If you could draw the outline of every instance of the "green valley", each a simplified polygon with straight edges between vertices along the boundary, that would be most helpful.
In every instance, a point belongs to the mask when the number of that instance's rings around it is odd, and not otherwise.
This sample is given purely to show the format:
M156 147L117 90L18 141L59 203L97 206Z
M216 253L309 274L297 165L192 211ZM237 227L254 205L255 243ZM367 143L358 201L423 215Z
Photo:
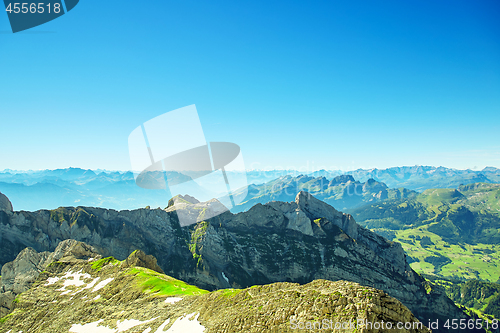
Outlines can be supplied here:
M358 223L386 237L402 244L412 268L421 273L458 279L477 279L492 282L500 281L500 184L475 183L454 189L428 189L416 197L402 200L389 200L364 206L350 211Z

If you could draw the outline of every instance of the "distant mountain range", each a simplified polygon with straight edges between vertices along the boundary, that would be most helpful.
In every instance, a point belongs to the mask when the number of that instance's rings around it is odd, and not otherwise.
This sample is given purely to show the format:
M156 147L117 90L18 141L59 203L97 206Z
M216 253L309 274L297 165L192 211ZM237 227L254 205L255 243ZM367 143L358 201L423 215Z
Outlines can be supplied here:
M500 182L500 169L489 167L480 171L448 169L443 167L413 166L382 169L359 170L344 172L322 170L302 175L297 170L252 170L246 172L249 188L249 195L244 198L244 204L236 208L235 211L243 210L258 202L264 203L270 200L294 200L288 196L278 196L275 189L282 188L288 190L292 197L297 189L308 188L318 196L340 209L347 210L365 203L377 201L385 197L387 190L387 198L411 196L414 190L419 192L432 188L455 188L461 185L479 182L491 183ZM168 204L168 200L174 195L164 190L147 190L137 186L132 172L96 170L96 171L77 168L52 170L28 171L3 170L0 174L0 191L9 197L16 210L26 210L51 209L63 206L93 206L120 210L127 209L135 209L148 206L165 208ZM183 177L176 173L169 173L167 177ZM215 197L220 194L207 192L208 196ZM244 192L239 189L233 189L237 195ZM407 188L404 193L394 188ZM321 186L314 192L314 186ZM355 195L345 195L349 191ZM235 172L227 171L228 175ZM293 181L297 183L294 189ZM208 184L207 188L213 188Z
M86 170L75 168L48 170L22 173L4 172L0 173L0 191L8 196L16 210L26 210L31 211L46 208L56 208L62 206L75 206L82 205L100 207L108 207L118 209L126 209L134 207L140 207L160 205L166 206L169 198L166 192L162 190L148 190L138 187L135 183L133 174L129 172L102 172L98 174L91 170Z
M418 196L417 192L403 188L395 189L388 188L386 184L377 181L373 179L369 179L362 183L356 180L350 175L346 175L338 176L330 180L322 176L316 177L301 175L297 177L284 176L272 181L259 185L250 185L247 190L240 190L233 193L241 204L232 209L233 212L239 212L247 210L258 203L264 204L273 201L293 201L296 193L303 190L308 192L323 201L337 208L345 211L351 209L370 203L379 202L388 199L400 199Z
M363 182L371 178L380 182L384 182L388 187L393 188L402 187L420 192L432 188L456 188L461 185L463 185L480 182L491 183L500 183L500 169L492 167L487 167L479 171L469 170L459 170L442 167L422 166L405 166L403 167L395 167L384 169L361 169L345 172L342 174L351 175L358 181ZM331 171L321 170L309 174L316 177L324 176L328 178L332 178L340 174L336 171Z

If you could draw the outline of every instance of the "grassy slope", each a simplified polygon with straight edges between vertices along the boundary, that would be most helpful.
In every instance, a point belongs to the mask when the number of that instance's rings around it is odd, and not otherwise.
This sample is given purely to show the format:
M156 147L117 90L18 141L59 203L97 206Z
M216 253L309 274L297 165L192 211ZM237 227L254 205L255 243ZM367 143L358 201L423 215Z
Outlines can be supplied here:
M437 278L433 276L424 276L428 279L435 285L444 289L446 293L459 307L463 307L468 314L475 314L479 317L490 322L495 319L500 321L500 284L487 282L476 280L469 280L465 282L451 279Z
M426 190L415 199L400 201L393 200L378 204L368 205L352 212L359 223L401 243L410 258L412 268L418 272L447 277L470 279L474 278L492 282L499 281L500 274L500 184L490 184L479 183L460 187L458 190L450 189L436 189Z
M70 327L95 324L104 331L116 331L120 322L135 321L134 332L162 331L172 328L175 322L190 313L195 313L208 332L296 332L289 324L294 317L297 322L330 320L336 322L364 320L394 322L403 320L412 322L417 320L401 303L379 290L344 281L316 280L305 285L294 283L276 283L241 289L226 289L209 292L170 277L142 267L128 267L110 256L95 262L86 261L58 262L48 267L40 276L31 289L18 296L15 310L7 316L0 319L0 331L28 331L37 333L50 332L67 332ZM62 286L73 278L63 278L69 271L89 274L82 284L68 286L68 292L62 292ZM108 283L102 289L93 290L97 278ZM61 279L49 285L48 278ZM177 302L167 302L171 296L176 296ZM430 331L424 328L417 331L422 333ZM348 328L347 332L356 332Z

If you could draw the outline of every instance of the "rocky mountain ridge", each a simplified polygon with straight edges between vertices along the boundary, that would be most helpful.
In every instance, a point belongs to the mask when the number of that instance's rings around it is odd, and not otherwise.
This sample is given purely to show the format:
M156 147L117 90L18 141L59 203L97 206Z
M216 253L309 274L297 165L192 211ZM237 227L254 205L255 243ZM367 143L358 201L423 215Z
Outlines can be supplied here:
M14 263L4 264L4 270L15 271L14 267L29 266L45 267L16 298L11 313L0 319L0 331L5 332L96 332L115 333L133 330L135 332L206 332L294 332L301 328L306 329L321 327L324 332L384 332L391 325L403 327L399 332L418 333L431 332L403 304L380 290L345 281L316 280L304 285L283 282L242 289L226 289L210 292L189 285L158 272L155 258L136 250L122 262L111 257L103 259L91 246L72 240L66 240L59 245L54 253L39 254L32 250L17 257ZM17 277L23 277L29 270L17 269ZM53 261L46 266L47 258L60 258ZM37 254L40 261L35 260Z
M391 242L358 225L350 215L341 213L305 192L299 192L294 202L271 202L265 205L257 204L247 212L236 214L226 212L218 216L187 227L180 227L175 211L142 209L131 211L118 211L87 207L61 208L52 211L22 212L0 211L0 232L2 236L1 251L3 260L2 264L15 258L15 249L19 249L16 254L29 245L40 252L55 249L61 240L72 238L89 243L105 256L111 255L123 261L134 249L139 249L158 258L158 264L166 274L208 290L223 288L244 288L259 284L278 282L308 283L316 279L347 280L366 286L383 290L403 303L421 320L456 318L467 318L445 294L433 291L428 293L423 279L411 269L405 259L405 255L399 243Z
M249 209L258 203L265 204L272 201L283 201L287 202L295 199L296 193L303 191L310 193L317 198L327 203L344 211L352 209L370 203L374 203L383 201L387 199L399 199L415 197L417 192L402 188L390 188L382 182L377 181L371 178L363 182L358 181L351 175L343 175L337 176L330 180L324 176L314 177L306 175L300 175L296 177L287 175L260 185L250 185L246 188L234 191L233 195L240 203L230 210L235 213L245 211Z

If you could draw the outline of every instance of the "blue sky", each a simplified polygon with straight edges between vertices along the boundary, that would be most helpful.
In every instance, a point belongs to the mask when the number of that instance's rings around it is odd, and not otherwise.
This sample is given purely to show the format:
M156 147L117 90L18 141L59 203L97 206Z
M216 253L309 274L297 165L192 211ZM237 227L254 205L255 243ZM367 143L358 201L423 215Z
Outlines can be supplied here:
M500 167L500 4L496 1L179 1L151 0L147 2L82 0L75 9L58 19L25 32L11 34L6 13L0 13L0 169L49 169L74 167L127 170L130 166L127 139L132 130L144 122L168 111L196 103L207 141L229 141L241 145L247 168L357 169L421 164L461 168Z

